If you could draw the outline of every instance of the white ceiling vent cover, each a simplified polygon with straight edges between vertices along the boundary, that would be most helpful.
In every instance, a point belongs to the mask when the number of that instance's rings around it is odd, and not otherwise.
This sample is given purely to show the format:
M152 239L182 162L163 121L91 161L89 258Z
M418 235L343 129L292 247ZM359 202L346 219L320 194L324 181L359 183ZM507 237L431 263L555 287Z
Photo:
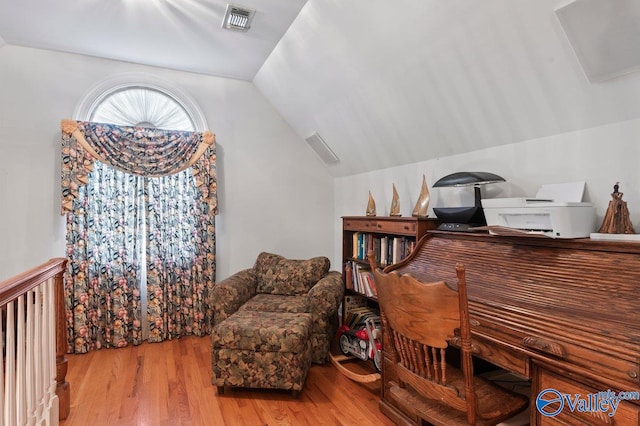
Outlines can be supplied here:
M636 0L576 0L554 11L586 75L591 82L599 82L640 70L640 2Z
M247 32L249 30L256 10L249 9L238 5L228 4L227 7L222 26L223 28Z
M319 133L314 133L305 139L308 144L323 162L327 164L334 164L339 162L339 158L335 154L318 134Z

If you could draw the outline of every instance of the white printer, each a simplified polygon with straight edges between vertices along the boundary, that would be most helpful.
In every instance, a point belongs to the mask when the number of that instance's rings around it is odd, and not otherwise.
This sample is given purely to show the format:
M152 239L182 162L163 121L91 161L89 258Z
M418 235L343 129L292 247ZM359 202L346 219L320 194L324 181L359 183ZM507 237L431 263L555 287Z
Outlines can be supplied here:
M535 198L507 198L483 199L482 204L488 228L491 232L491 227L499 227L510 228L524 233L547 236L553 238L582 238L589 237L596 229L596 219L595 208L589 202L582 202L585 182L574 182L576 183L543 185L539 190Z

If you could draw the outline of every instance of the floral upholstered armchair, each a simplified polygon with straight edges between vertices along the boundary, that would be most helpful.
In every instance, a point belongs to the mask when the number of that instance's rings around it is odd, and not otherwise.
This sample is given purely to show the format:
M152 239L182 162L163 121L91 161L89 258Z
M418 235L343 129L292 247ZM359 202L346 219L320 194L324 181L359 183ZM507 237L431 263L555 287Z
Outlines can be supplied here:
M330 343L337 329L337 314L344 292L340 272L329 271L330 263L327 257L317 257L306 260L291 260L275 254L263 252L259 255L253 268L242 270L214 286L211 302L214 309L212 339L212 382L221 394L229 386L242 387L288 389L296 393L302 389L311 362L324 363L328 356Z

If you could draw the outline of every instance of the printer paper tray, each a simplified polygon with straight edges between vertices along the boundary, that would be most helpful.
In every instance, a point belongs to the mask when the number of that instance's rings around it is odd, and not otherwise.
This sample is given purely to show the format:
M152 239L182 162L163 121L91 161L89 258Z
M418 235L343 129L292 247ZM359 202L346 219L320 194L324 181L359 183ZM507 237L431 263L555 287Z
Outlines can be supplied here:
M471 228L470 230L477 231L488 231L491 235L506 236L526 236L533 237L552 238L543 231L530 231L496 225L491 225L487 226L483 226Z

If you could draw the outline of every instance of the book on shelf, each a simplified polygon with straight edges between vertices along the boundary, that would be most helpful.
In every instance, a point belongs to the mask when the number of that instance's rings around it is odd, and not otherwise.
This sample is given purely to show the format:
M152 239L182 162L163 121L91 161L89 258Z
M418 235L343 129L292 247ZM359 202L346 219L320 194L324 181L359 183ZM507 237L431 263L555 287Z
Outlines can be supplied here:
M373 250L376 262L381 266L385 266L399 262L408 256L415 247L416 243L415 239L401 236L382 235L378 235L374 233L354 232L352 235L352 250L351 254L353 259L361 260L365 261L368 260L368 252Z
M365 324L366 319L371 319L375 322L380 322L380 313L378 309L370 306L360 307L356 308L349 313L345 318L344 324L348 326L351 329L355 329Z
M352 290L370 297L377 297L377 290L373 281L373 275L370 267L367 265L360 264L356 262L349 262L351 271L351 281L353 286Z
M377 288L376 288L373 274L370 272L365 277L368 283L369 290L371 291L371 297L373 297L377 298L378 294L377 292Z
M389 237L385 236L381 238L379 261L380 265L387 265L388 263L388 238Z
M350 290L354 290L353 280L352 267L351 262L346 262L345 267L345 284L346 288Z
M378 262L379 264L381 245L381 238L376 236L372 237L371 249L374 253L374 258L377 264ZM367 255L367 259L368 261L368 257Z
M352 253L351 257L354 258L358 258L359 236L360 233L356 232L355 231L352 235Z
M361 269L367 267L352 261L352 272L353 290L359 293L365 294L365 293L361 277Z
M344 317L347 318L351 312L358 308L369 306L366 298L360 295L345 295L343 302Z
M394 237L393 242L392 264L398 263L401 259L402 247L402 238L400 237Z

